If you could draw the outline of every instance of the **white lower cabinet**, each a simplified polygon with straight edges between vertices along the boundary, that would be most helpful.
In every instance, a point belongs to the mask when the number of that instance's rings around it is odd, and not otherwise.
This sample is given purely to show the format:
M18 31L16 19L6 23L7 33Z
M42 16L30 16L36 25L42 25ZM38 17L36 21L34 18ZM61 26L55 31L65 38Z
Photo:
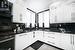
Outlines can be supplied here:
M15 50L22 50L32 44L38 40L40 40L41 41L49 44L60 48L66 50L75 50L75 35L73 34L61 33L53 32L39 31L31 31L33 32L24 33L15 35Z
M24 33L15 35L15 50L22 50L30 45L36 41L33 37L33 32L27 32L29 33Z
M75 35L73 33L73 50L75 50Z
M55 45L55 33L53 32L48 32L44 31L43 35L44 33L43 38L43 40L42 41L49 44L54 45Z
M75 35L73 34L61 34L61 47L65 50L75 50Z
M42 40L43 36L43 31L35 31L35 38L38 40Z
M61 37L61 33L55 33L55 46L61 48L61 41L60 43Z
M61 44L60 42L61 46L61 48L63 48L65 50L73 50L72 45L72 38L70 34L66 34L62 33L60 38L61 40L60 39Z
M63 33L52 32L48 32L44 31L44 35L41 41L42 41L49 44L60 48L66 50L75 50L75 35L71 34Z
M15 50L20 50L25 49L23 48L27 45L24 43L28 42L24 40L27 40L27 34L23 33L21 34L15 35Z
M74 42L73 40L74 44L73 42L74 46L73 44L73 50L75 50L75 34L74 36Z
M44 42L57 47L62 48L61 45L61 33L53 32L44 32L43 42Z

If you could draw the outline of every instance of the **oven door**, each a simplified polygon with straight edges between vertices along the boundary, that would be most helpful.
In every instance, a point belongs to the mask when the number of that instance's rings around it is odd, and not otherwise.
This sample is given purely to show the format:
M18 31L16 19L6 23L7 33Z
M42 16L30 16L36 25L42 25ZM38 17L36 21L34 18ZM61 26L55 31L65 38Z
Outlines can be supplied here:
M12 26L0 26L0 31L2 32L7 31L11 31L12 30Z

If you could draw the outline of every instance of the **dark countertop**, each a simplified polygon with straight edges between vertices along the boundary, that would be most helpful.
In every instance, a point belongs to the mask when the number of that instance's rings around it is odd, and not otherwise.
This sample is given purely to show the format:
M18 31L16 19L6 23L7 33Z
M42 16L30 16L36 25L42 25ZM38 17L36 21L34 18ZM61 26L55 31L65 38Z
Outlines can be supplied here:
M26 33L34 31L39 31L37 30L41 31L53 32L61 33L70 34L75 34L75 32L69 31L65 31L63 32L59 30L55 30L45 29L37 29L35 30L36 29L32 30L26 30L22 32L20 32L9 34L10 35L15 35L23 33Z

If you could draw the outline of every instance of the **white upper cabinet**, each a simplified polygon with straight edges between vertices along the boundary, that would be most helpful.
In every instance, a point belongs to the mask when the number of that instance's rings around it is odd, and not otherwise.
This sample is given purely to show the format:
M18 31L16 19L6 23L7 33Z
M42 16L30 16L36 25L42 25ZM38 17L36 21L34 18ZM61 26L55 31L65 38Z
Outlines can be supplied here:
M75 22L75 3L72 3L70 4L71 8L71 21L74 22Z
M16 1L18 0L16 0L13 5L13 22L24 23L24 12L25 14L24 9L24 2L21 0Z
M9 2L13 3L17 0L8 0Z
M71 22L71 6L66 4L60 4L56 5L51 5L50 8L50 23L66 23Z

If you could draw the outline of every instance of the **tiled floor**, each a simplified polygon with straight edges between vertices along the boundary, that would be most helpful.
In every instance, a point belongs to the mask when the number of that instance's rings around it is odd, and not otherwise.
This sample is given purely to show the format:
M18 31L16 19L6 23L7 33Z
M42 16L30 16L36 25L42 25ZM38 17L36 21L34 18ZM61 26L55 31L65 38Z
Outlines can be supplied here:
M35 50L31 47L26 48L28 49L24 49L27 50Z
M59 49L58 49L54 47L50 46L44 43L42 45L41 42L37 42L35 43L34 43L26 49L25 50L61 50ZM40 46L40 44L41 44L41 45ZM36 49L36 48L37 48L38 49Z
M38 49L37 50L61 50L56 48L55 48L45 44L44 44ZM29 47L25 50L36 50L32 48L33 47Z
M56 48L55 48L45 44L44 44L37 50L60 50Z

